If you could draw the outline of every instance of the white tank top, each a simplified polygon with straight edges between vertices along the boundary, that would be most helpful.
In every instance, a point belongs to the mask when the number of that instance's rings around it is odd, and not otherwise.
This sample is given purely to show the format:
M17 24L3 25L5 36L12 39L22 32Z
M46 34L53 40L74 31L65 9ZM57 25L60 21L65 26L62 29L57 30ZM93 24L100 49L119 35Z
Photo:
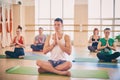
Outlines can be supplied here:
M65 54L63 50L62 52L62 50L58 45L54 45L56 46L51 50L50 54L51 52L50 59L52 60L56 60L54 61L61 60L66 60ZM61 41L64 46L65 44L64 35L65 37L64 33L62 37L60 40ZM51 45L52 44L54 40L53 39L52 40L53 34L50 38L49 44Z

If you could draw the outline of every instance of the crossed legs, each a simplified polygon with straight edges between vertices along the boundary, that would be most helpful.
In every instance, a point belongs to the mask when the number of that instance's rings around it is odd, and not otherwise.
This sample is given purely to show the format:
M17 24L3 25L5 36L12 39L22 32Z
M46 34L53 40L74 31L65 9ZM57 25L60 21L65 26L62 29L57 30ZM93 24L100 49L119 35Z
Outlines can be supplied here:
M71 67L72 66L70 62L67 62L69 61L62 63L64 64L57 65L59 66L54 67L49 63L51 62L39 60L35 63L40 67L38 70L40 73L45 72L49 72L57 74L62 75L70 76L70 72L68 71Z

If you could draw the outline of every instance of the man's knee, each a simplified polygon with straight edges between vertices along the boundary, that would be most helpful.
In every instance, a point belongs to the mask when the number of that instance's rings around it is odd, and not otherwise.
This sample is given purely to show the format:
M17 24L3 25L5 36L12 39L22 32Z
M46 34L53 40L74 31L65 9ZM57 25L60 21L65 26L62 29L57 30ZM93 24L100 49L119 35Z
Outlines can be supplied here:
M100 57L101 55L101 53L97 53L97 57Z
M5 51L6 56L8 53L8 51Z
M115 52L114 54L118 56L120 56L120 52Z
M36 46L33 44L32 43L31 48L34 48Z
M71 62L69 61L67 61L66 64L68 67L69 68L73 67L72 66Z
M41 60L37 60L36 63L36 65L41 66L42 65L42 61Z

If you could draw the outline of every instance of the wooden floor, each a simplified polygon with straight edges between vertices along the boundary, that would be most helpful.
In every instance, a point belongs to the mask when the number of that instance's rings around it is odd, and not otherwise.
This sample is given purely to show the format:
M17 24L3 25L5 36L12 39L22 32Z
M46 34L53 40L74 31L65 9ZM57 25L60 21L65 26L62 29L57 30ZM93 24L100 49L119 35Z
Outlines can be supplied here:
M0 80L49 80L47 79L52 80L107 80L105 79L86 78L79 78L63 77L59 77L59 78L55 76L43 76L27 75L11 74L9 74L5 73L5 70L11 67L18 65L24 66L28 66L37 67L36 65L36 61L35 60L31 61L33 60L24 60L8 59L0 59ZM76 63L71 63L73 64L72 67L74 69L84 69L99 70L107 70L110 78L109 80L120 80L120 67L116 68L108 68L93 66L88 66L94 63L82 63L81 65ZM86 49L88 48L82 47L73 47L72 54L69 58L68 56L68 60L69 60L73 61L72 60L75 56L80 57L91 57L95 58L96 57L96 53L91 53ZM4 51L7 50L13 50L10 48L3 48L5 49L0 49L0 54L4 54ZM26 53L27 52L31 50L28 48L25 49ZM37 54L42 54L40 53L36 52L38 53L34 53ZM120 63L118 63L118 66L120 66ZM119 46L117 49L120 50ZM50 54L46 55L49 56L49 55Z

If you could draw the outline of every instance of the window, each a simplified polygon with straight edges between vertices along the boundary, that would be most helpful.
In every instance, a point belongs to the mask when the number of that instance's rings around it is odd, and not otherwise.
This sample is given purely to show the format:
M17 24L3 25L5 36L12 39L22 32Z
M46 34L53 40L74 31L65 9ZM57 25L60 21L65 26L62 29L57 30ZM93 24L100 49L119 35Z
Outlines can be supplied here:
M102 6L101 7L102 9L102 18L113 18L113 0L101 0L102 4L101 2Z
M43 27L45 31L43 32L46 34L50 34L52 33L54 29L53 25L54 23L54 19L58 17L63 19L64 25L65 25L63 29L64 33L66 33L71 36L72 41L74 37L73 33L74 35L74 25L73 27L74 21L74 0L35 0L35 25L36 23L35 30L36 30L35 35L39 34L38 33L37 31L39 27ZM69 8L71 9L68 9Z
M120 4L119 6L120 0L88 0L88 24L92 24L97 25L99 26L88 26L88 31L89 29L88 34L88 36L89 38L92 33L92 31L94 28L98 28L100 31L100 36L103 37L104 37L104 35L103 31L106 27L110 28L112 32L111 31L110 37L114 37L119 34L120 34L120 25L119 27L120 23L120 9L119 11Z

